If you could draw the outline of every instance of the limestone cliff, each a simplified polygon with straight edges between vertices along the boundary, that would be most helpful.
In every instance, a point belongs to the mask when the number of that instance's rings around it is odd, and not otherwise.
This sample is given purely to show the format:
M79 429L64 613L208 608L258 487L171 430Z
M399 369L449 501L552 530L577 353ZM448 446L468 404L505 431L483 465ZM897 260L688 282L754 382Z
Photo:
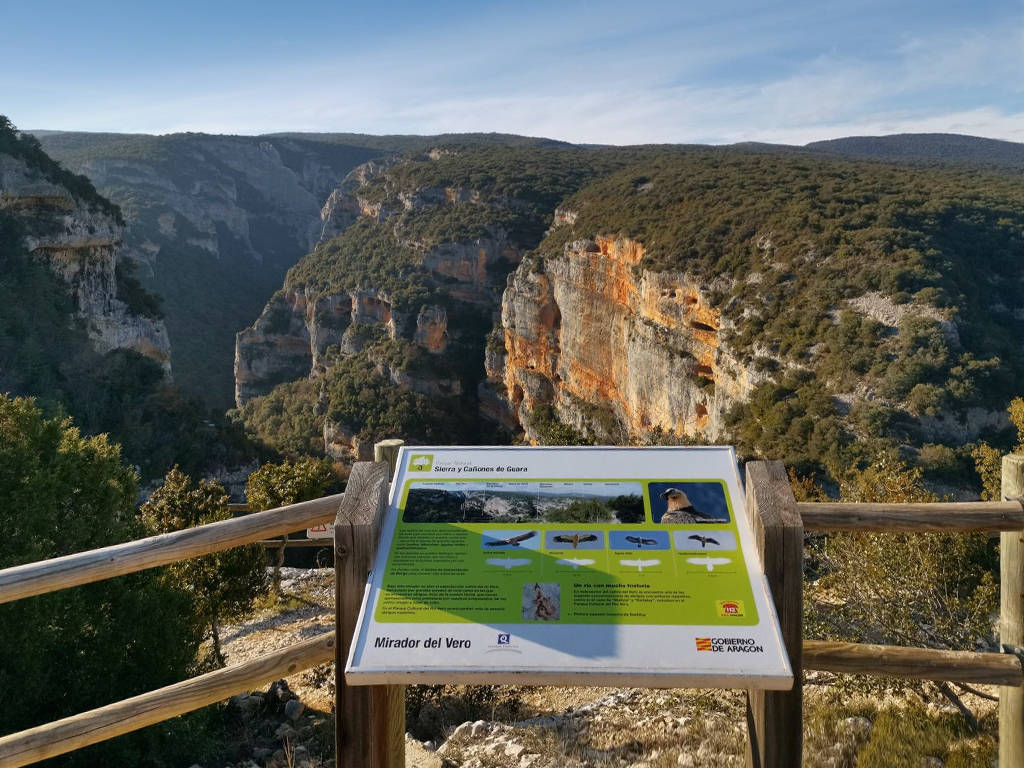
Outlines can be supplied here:
M175 134L164 136L56 133L39 137L47 151L73 171L85 174L102 194L122 207L125 219L124 252L139 264L138 278L149 289L162 297L167 327L174 346L176 379L183 387L213 405L227 407L231 400L231 363L235 333L250 323L281 283L287 270L318 241L321 233L320 211L330 192L353 167L378 153L370 150L283 137L212 136L200 134Z
M395 164L393 158L379 161L369 161L354 168L331 193L322 208L320 213L321 225L319 241L324 242L341 234L361 216L378 216L380 209L359 196L359 190L369 182L382 174L386 169Z
M47 264L66 286L79 316L85 324L91 344L100 354L117 349L134 350L160 363L166 373L170 376L170 345L163 321L136 312L119 294L118 265L123 256L122 242L123 228L110 213L80 199L65 187L47 178L42 171L11 155L0 154L0 210L14 214L23 223L25 247L33 257Z
M291 272L284 290L276 294L253 325L237 334L235 358L235 399L239 408L254 397L265 395L282 382L320 374L329 363L326 353L333 346L342 355L354 355L363 349L363 328L381 327L390 339L404 339L439 357L445 355L450 339L448 308L431 300L397 301L388 288L364 280L354 287L340 287L337 281L324 279L324 267ZM427 246L407 234L400 220L400 213L443 211L457 204L482 205L480 192L460 187L426 187L396 192L386 201L373 202L363 191L396 164L392 161L366 163L354 169L332 193L321 212L322 242L306 261L331 259L332 240L341 236L359 220L372 222L372 226L389 233L394 250L401 253L407 270L423 277L423 284L447 305L464 304L491 314L499 305L500 278L521 259L520 250L500 226L481 237L447 240ZM414 375L389 365L379 371L399 387L431 396L457 396L464 390L456 376ZM328 444L336 443L333 432Z
M629 238L598 237L569 243L560 257L523 263L509 280L502 306L503 349L491 349L486 360L490 386L505 397L513 417L533 441L539 437L530 416L539 405L552 405L560 420L606 441L646 439L653 431L676 437L701 437L713 440L723 435L723 412L747 395L760 378L741 364L721 339L722 313L707 302L706 287L681 272L654 272L638 267L644 254L644 245Z
M273 297L256 322L237 336L235 362L236 401L239 407L254 397L266 394L278 384L322 373L330 363L328 351L332 346L337 354L350 355L363 351L367 330L377 327L391 339L406 339L435 354L443 354L448 342L448 318L444 306L422 305L414 316L395 309L389 293L369 289L360 289L339 293L317 294L311 287L281 291ZM424 394L457 395L462 391L458 381L450 378L420 377L380 364L381 373L398 385Z

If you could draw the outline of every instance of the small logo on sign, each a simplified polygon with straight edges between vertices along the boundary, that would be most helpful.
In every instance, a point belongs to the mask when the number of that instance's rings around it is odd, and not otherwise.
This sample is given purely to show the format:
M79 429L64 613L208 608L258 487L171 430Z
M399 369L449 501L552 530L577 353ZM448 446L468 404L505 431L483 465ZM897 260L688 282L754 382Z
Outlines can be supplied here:
M429 454L412 455L411 457L409 466L411 471L426 472L430 471L432 468L433 456Z
M511 641L511 637L510 633L497 633L497 644L500 646L509 645Z
M712 649L711 638L699 638L699 637L695 639L696 643L696 651L705 651L709 652L713 650Z
M724 601L716 601L716 604L718 616L731 618L738 617L743 617L745 614L743 601L735 600L728 600Z

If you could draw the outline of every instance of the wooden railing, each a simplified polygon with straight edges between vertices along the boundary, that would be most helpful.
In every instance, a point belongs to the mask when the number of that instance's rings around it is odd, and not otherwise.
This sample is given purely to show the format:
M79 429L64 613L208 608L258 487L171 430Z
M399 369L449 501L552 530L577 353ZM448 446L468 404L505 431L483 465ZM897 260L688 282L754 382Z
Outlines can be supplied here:
M1024 766L1024 677L1020 657L1024 644L1024 536L1024 454L1003 457L1001 502L910 504L797 503L784 468L780 462L750 462L746 468L746 506L796 679L791 691L748 691L747 765L757 768L791 768L802 764L802 671L806 669L901 678L1000 685L999 765ZM878 533L923 532L1001 532L1001 608L999 634L1005 653L981 653L802 640L802 585L803 531L869 531Z
M337 607L336 624L349 639L375 550L381 515L387 503L389 462L357 463L352 470L345 493L176 532L0 571L0 604L193 558L328 522L335 523L335 555ZM334 660L342 670L349 642L338 643L336 630L322 634L242 664L231 666L93 710L0 738L0 768L15 768L88 746L220 701L271 681ZM336 710L338 768L399 768L399 762L376 745L365 741L368 726L377 723L375 733L385 745L399 744L404 750L404 689L381 687L348 688L340 674ZM395 451L380 453L393 463Z
M1019 654L1024 645L1024 505L1024 455L1004 458L1002 496L1010 501L945 504L885 504L797 503L781 462L751 462L746 467L746 506L794 672L792 691L748 691L748 765L758 768L792 768L802 763L802 675L803 669L1003 686L1000 690L1000 765L1024 765L1024 675ZM68 718L0 738L0 767L22 766L117 736L216 702L276 678L334 660L336 679L336 765L340 768L401 768L404 764L404 686L346 686L343 673L368 574L373 561L397 447L393 442L376 455L385 461L354 464L345 493L183 531L0 571L0 604L263 540L333 520L336 594L335 630L262 657ZM802 632L803 531L948 532L1002 531L1000 638L1008 653L980 653L803 640Z

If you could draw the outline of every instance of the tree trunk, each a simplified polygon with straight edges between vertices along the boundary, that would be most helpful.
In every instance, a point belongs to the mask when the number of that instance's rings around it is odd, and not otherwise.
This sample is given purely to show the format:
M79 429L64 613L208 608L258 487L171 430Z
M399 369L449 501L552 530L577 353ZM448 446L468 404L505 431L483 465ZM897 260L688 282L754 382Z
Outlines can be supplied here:
M214 656L218 666L222 668L226 666L226 660L222 652L218 624L215 616L211 621L211 636L213 644Z
M272 581L274 595L279 598L281 595L281 575L280 570L284 563L286 544L290 536L286 533L282 539L281 546L277 548Z

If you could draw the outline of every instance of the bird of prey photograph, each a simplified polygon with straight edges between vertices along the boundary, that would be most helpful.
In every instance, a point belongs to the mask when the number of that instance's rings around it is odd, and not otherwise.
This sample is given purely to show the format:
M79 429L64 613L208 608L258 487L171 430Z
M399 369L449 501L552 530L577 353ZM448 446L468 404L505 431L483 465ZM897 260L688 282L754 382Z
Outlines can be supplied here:
M709 544L716 546L720 545L719 541L711 537L696 534L688 536L688 540L698 541L701 545L702 550Z
M582 543L595 541L599 538L594 534L582 534L575 534L553 535L552 540L559 543L571 544L574 550Z
M505 539L501 540L488 541L485 544L490 547L507 546L512 546L516 547L520 546L521 542L529 540L537 535L537 531L530 531L523 534Z
M696 508L684 491L671 487L658 495L666 501L667 508L660 521L662 523L682 523L705 522L715 522L715 518L707 513Z
M629 542L636 545L637 549L647 546L653 546L658 544L657 540L638 536L626 536L625 539Z

